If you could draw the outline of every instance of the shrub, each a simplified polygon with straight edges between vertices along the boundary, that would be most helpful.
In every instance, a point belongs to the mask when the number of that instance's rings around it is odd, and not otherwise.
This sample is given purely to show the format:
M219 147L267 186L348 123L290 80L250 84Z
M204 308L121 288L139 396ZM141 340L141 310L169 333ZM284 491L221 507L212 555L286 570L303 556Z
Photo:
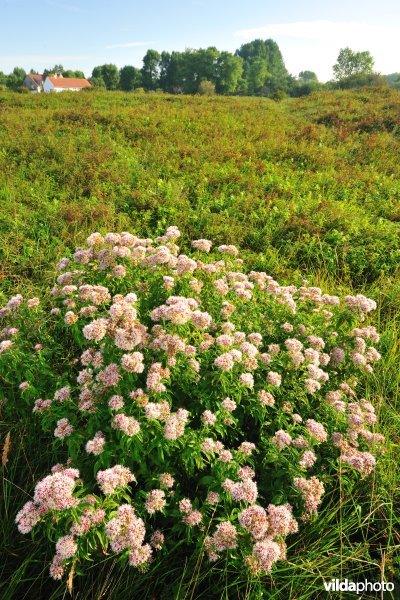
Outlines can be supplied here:
M279 102L285 99L287 96L286 92L284 90L278 89L272 93L271 97L274 101Z
M200 95L204 95L208 96L215 95L216 91L215 85L210 81L206 80L202 80L204 81L201 81L198 88L198 92Z
M172 552L177 542L186 543L188 552L205 552L211 562L226 555L234 568L258 575L271 571L278 560L285 560L285 539L296 532L300 524L314 519L326 490L332 489L339 470L343 478L367 477L373 470L382 436L369 430L376 420L374 406L356 393L380 356L374 345L380 340L375 328L365 323L376 302L361 295L338 298L308 285L284 287L264 272L246 271L234 245L220 245L214 256L210 240L194 240L191 256L179 253L177 227L171 227L156 240L139 238L127 232L89 235L86 246L77 248L72 260L64 257L57 265L60 273L52 290L53 306L46 312L37 298L12 297L1 311L0 371L6 383L7 412L32 410L46 432L52 432L62 460L35 487L33 498L23 506L15 519L21 534L36 528L58 543L49 574L59 580L72 563L98 558L105 552L122 553L131 566L144 570L158 553Z
M19 93L20 94L28 94L29 92L28 88L22 85L15 88L15 92Z

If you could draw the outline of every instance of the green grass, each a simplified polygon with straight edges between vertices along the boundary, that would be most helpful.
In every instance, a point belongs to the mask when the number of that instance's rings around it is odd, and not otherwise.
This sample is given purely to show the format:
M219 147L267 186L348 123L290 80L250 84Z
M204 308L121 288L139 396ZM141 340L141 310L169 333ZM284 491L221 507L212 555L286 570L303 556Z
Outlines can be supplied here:
M37 294L53 281L55 261L81 243L90 231L129 230L144 236L157 234L172 223L183 231L183 246L188 238L207 237L218 243L238 243L251 266L264 270L283 282L300 282L303 276L330 292L361 292L378 300L377 325L382 334L381 350L383 357L366 393L375 399L381 430L387 438L386 453L380 458L371 485L360 484L351 494L340 484L325 500L317 522L291 538L287 562L279 563L271 576L260 582L242 580L221 561L212 566L178 550L142 575L108 557L85 578L74 576L73 597L86 600L132 598L163 599L258 598L310 600L328 597L321 582L336 578L377 581L384 576L400 589L400 474L398 457L400 437L399 372L400 287L397 278L400 253L399 221L400 217L400 94L396 91L383 89L325 93L279 103L257 98L211 98L105 93L27 96L4 93L0 96L0 300L14 293ZM31 493L35 482L61 457L53 455L46 436L31 421L6 422L2 420L0 444L11 431L11 451L2 472L0 594L1 599L60 599L68 596L65 583L57 584L48 579L47 566L52 556L51 544L19 535L14 524L15 514Z

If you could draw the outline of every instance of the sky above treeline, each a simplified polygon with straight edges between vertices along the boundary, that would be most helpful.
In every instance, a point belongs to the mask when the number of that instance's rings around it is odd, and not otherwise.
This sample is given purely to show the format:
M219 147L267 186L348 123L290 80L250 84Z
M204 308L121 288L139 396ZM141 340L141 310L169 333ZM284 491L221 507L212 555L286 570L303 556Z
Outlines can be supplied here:
M272 38L279 44L287 69L296 77L301 70L314 70L322 82L332 78L332 67L341 48L348 46L357 51L369 50L375 59L375 70L384 74L400 72L400 0L339 0L333 1L314 0L191 0L0 0L0 70L8 73L16 66L39 71L60 63L67 69L80 69L89 77L94 66L106 63L113 63L120 67L128 64L141 67L144 54L150 48L169 51L212 46L233 52L243 44L256 38Z

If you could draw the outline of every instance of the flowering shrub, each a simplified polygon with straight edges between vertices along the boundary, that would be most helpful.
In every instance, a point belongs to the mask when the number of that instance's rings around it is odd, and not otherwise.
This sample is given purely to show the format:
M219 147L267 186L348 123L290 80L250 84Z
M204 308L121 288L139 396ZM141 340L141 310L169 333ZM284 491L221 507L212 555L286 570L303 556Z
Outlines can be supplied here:
M180 234L176 227L168 227L166 234L155 239L141 239L127 232L89 235L86 246L76 250L72 260L64 257L57 265L60 272L52 292L54 306L46 316L38 299L14 296L1 311L0 367L8 380L21 375L14 403L28 405L45 430L52 431L63 461L37 484L32 498L15 517L19 531L25 534L40 527L57 540L50 575L59 580L73 563L109 552L123 554L132 566L145 570L158 552L166 552L183 538L189 551L204 550L211 562L227 554L238 569L242 567L257 575L271 571L277 561L285 560L287 538L315 517L324 495L339 471L349 477L369 476L375 466L375 455L385 440L373 430L376 420L373 404L357 395L358 382L369 375L380 356L374 345L380 340L376 328L365 323L376 302L361 295L338 298L308 285L284 287L264 272L246 272L235 245L221 245L213 256L210 240L194 240L192 256L180 254L176 241ZM45 346L57 338L57 352Z

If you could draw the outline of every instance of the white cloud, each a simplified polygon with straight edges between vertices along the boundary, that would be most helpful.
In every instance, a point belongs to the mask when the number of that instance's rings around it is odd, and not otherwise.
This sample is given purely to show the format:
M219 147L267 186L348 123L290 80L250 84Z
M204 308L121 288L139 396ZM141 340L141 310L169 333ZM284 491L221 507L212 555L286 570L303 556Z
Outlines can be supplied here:
M287 68L291 73L295 74L304 69L314 70L323 81L332 77L332 66L336 61L339 49L348 46L355 50L369 50L375 60L375 69L380 72L388 73L400 70L398 59L400 52L400 37L398 33L398 27L394 25L384 25L362 22L316 20L314 21L303 21L288 23L277 23L249 29L244 29L234 32L235 38L242 38L243 42L257 38L272 38L277 41L284 57Z
M156 43L157 42L153 42L149 41L151 42L128 42L109 45L105 46L106 49L123 48L144 47L149 46Z

